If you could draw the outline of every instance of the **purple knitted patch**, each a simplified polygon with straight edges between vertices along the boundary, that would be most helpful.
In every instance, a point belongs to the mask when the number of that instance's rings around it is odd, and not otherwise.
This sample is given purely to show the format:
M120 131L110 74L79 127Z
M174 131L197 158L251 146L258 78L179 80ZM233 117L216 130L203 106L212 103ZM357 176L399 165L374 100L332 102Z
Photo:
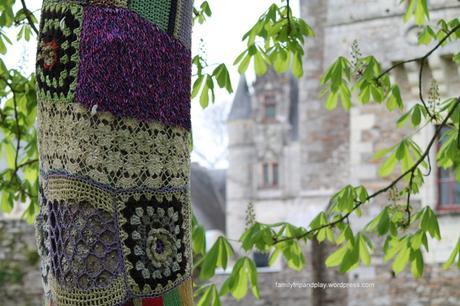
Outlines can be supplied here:
M107 111L119 117L133 117L143 121L157 120L168 126L181 126L189 130L191 128L190 115L191 53L178 41L135 13L125 9L87 6L84 10L84 16L80 47L80 62L76 95L77 101L91 109L97 104L97 111Z

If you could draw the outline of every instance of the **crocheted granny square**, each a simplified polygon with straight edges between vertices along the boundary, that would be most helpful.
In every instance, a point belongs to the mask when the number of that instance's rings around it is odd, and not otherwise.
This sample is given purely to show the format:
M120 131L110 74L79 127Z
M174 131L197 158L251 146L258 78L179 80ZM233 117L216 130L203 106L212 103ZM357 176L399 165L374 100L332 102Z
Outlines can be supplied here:
M77 4L67 3L54 3L44 2L42 9L42 18L40 24L40 33L38 39L38 46L36 66L36 73L37 89L39 97L45 97L54 101L73 101L76 86L79 57L79 44L83 15L83 7Z
M126 268L128 273L128 285L134 294L143 295L148 294L161 295L188 279L191 274L191 252L189 242L191 219L191 206L187 191L178 191L174 192L124 192L117 195L117 204L119 211L119 220Z

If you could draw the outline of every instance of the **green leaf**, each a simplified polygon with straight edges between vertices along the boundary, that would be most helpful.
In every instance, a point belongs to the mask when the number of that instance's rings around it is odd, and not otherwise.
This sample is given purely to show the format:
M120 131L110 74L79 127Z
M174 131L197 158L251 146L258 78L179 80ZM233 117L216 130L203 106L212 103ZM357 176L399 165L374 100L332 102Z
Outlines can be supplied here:
M349 271L355 268L359 265L359 245L356 240L348 245L350 246L347 250L340 265L339 270L340 272L344 273Z
M258 299L260 298L260 292L258 286L257 275L257 271L255 263L250 259L246 257L245 264L246 268L248 272L249 280L252 292L254 296Z
M412 256L413 258L411 264L411 271L415 278L416 277L417 278L422 276L423 274L424 266L424 262L422 253L420 250L416 250L412 252Z
M329 95L325 106L328 111L330 111L336 108L337 106L338 98L338 94L336 93L332 93L332 91Z
M393 111L394 109L398 109L402 110L404 107L404 103L403 103L400 91L399 86L395 85L393 86L392 87L391 92L387 101L387 107L389 111Z
M247 295L248 289L248 283L251 288L253 294L257 299L261 297L260 296L257 279L257 272L256 267L254 263L250 258L246 257L242 257L236 262L228 279L224 283L221 290L221 295L231 292L232 296L238 300L240 300Z
M428 8L427 3L428 0L417 0L417 2L415 12L415 21L417 25L421 25L421 24L425 23L426 20L429 19L429 12Z
M400 128L406 124L406 123L411 117L412 110L411 110L407 112L400 117L397 121L397 127Z
M279 73L283 73L289 70L289 66L291 61L291 53L283 52L279 52L274 54L273 66L276 72Z
M385 242L384 247L384 262L386 262L395 256L408 242L408 238L406 237L400 239L394 236L388 236Z
M3 191L2 194L0 206L0 211L2 211L5 213L10 213L12 210L14 205L13 200L13 194L6 191Z
M254 55L254 68L257 76L259 76L263 75L267 72L267 68L268 69L264 59L260 52L256 52Z
M343 108L348 111L351 107L352 106L351 97L351 92L347 85L345 83L342 83L341 87L340 85L340 95L341 103Z
M15 163L16 149L11 142L5 142L3 146L4 148L5 158L7 162L7 166L10 168L14 168L15 167Z
M192 238L192 247L194 252L198 254L205 254L206 249L206 245L205 230L203 226L204 225L198 225L193 229Z
M333 252L332 254L328 256L325 263L328 268L337 266L341 264L344 258L345 253L348 251L348 244L347 244Z
M269 258L269 266L273 266L277 260L280 254L281 254L281 250L279 249L275 249L272 253Z
M249 65L251 60L251 56L248 51L244 51L237 57L234 63L235 65L239 64L238 67L238 72L241 74L245 73L248 68Z
M295 54L294 55L292 65L292 70L294 77L298 78L298 79L302 77L304 72L303 70L303 66L302 55L303 54L297 53Z
M426 237L426 235L424 231L420 230L418 230L412 237L410 241L412 249L416 250L420 248L424 240L424 237Z
M219 297L219 293L218 292L215 284L210 284L212 285L207 285L204 287L199 288L196 293L201 295L201 296L197 304L197 306L220 306L221 304Z
M418 44L425 45L429 44L435 37L436 39L436 35L433 30L430 26L425 26L421 32L419 32L418 37Z
M373 159L373 160L377 160L388 154L390 152L394 150L396 146L396 145L391 146L391 147L380 150L376 153L374 154Z
M453 61L458 64L460 64L460 53L455 53L457 54L453 55Z
M298 243L294 241L290 241L289 243L285 243L282 248L283 252L284 259L285 259L287 263L289 268L299 271L303 268L305 263L305 259L301 248Z
M0 54L5 55L7 53L7 49L5 43L4 43L2 38L0 34Z
M421 111L419 107L419 105L416 105L413 110L412 113L412 123L414 127L416 127L420 125L422 112Z
M192 95L192 98L196 97L200 91L203 86L203 85L205 82L205 77L204 75L200 75L194 82L191 97Z
M369 247L365 237L361 234L358 234L356 238L357 240L358 238L359 248L359 256L362 262L367 266L371 265L370 264L371 259L369 249Z
M366 104L370 101L371 92L370 87L371 86L366 86L362 88L361 89L359 96L361 103Z
M459 238L447 261L443 264L443 268L446 269L447 269L455 262L455 258L458 257L458 260L457 258L459 269L460 267L460 238Z
M215 268L220 267L225 270L227 266L228 260L234 253L233 249L225 237L220 236L214 244L209 251L203 258L201 264L201 268L200 279L208 279L212 277L215 273Z
M211 92L211 97L213 102L215 98L214 95L214 83L212 78L209 74L204 77L202 91L200 97L200 104L202 108L206 108L208 106L209 102L209 92ZM193 91L192 94L193 96Z
M423 211L421 218L420 227L421 229L426 231L429 232L430 236L438 240L441 240L441 236L438 221L436 216L432 209L428 206L426 206Z
M410 258L411 253L411 249L406 245L405 245L396 257L392 265L392 270L397 274L404 270Z
M202 261L200 276L201 279L208 279L212 277L215 273L215 270L217 266L217 259L219 252L219 243L217 240L216 242L211 249L207 252Z
M337 238L336 241L337 244L340 244L346 241L349 241L354 239L354 236L352 231L349 225L348 224L342 229L341 229L340 233Z
M225 64L220 64L213 72L213 77L214 75L220 88L226 88L226 90L230 93L234 92L233 91L229 73L227 68Z
M394 153L392 153L382 165L379 169L379 175L383 177L385 177L391 174L396 166L398 161Z

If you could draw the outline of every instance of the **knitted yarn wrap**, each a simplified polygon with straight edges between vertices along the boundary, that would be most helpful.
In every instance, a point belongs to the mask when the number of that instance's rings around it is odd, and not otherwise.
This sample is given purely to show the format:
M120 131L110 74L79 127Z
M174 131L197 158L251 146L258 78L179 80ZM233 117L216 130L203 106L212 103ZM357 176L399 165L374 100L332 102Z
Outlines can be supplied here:
M38 105L37 123L40 170L40 212L35 220L37 245L41 259L41 270L47 305L64 306L134 306L141 305L176 306L193 305L191 273L192 265L191 238L190 157L190 140L191 30L192 0L45 0L42 7L36 66Z

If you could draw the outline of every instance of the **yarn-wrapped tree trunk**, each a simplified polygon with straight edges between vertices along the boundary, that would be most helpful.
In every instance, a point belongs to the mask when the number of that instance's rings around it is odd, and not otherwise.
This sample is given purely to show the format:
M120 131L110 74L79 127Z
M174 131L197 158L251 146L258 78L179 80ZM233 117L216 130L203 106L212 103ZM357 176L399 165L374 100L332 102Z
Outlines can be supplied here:
M77 1L45 0L42 7L36 71L39 104L37 121L40 162L40 211L36 224L43 279L48 305L91 305L104 306L127 305L192 305L191 256L191 208L189 184L190 163L189 156L190 128L191 34L192 0L83 0Z

